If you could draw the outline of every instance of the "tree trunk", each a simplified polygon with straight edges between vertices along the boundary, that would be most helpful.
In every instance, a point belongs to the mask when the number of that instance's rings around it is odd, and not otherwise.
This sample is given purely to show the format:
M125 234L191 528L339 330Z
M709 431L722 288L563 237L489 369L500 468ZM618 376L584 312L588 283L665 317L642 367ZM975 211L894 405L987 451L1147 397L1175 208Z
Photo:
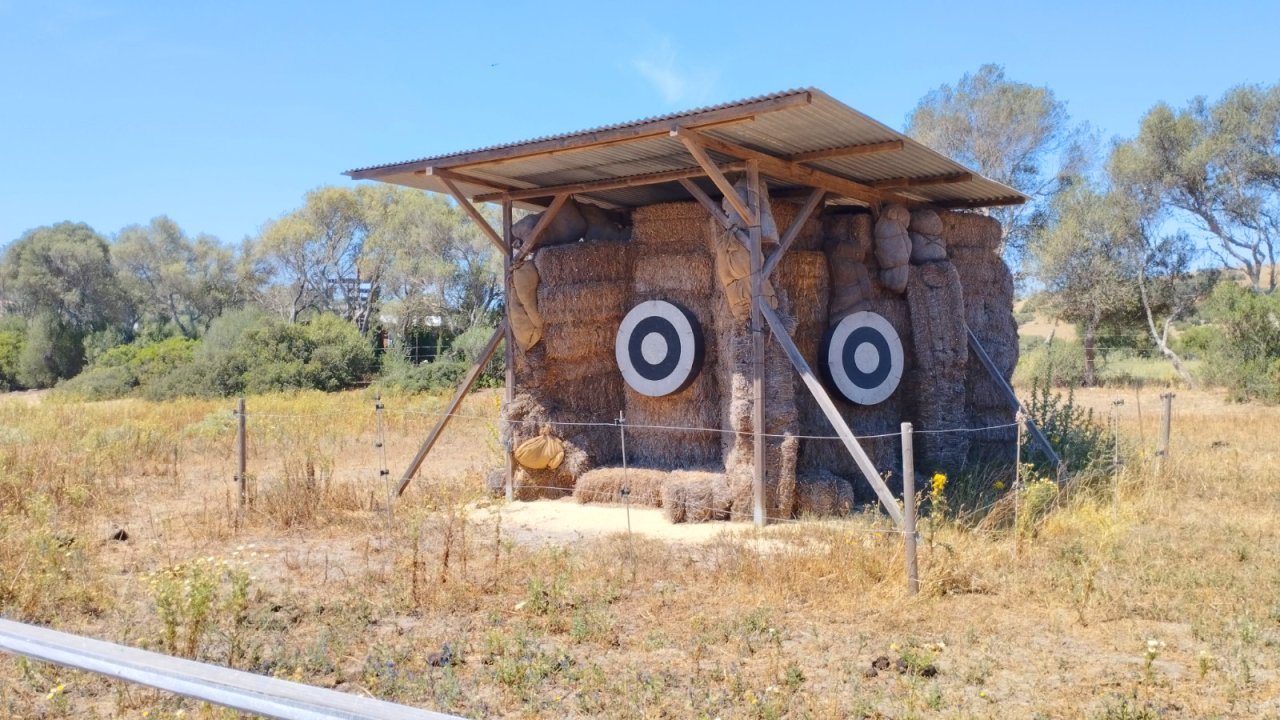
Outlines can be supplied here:
M1145 285L1145 273L1140 272L1138 276L1140 296L1146 318L1149 331L1153 340L1162 354L1170 361L1175 371L1187 386L1194 389L1198 385L1194 378L1186 368L1180 356L1170 348L1167 341L1172 322L1174 319L1173 314L1166 318L1163 324L1163 332L1157 332L1154 319Z
M1086 387L1092 387L1097 385L1096 359L1096 340L1097 330L1100 323L1100 313L1096 311L1086 320L1082 341L1083 345L1084 362L1082 384Z

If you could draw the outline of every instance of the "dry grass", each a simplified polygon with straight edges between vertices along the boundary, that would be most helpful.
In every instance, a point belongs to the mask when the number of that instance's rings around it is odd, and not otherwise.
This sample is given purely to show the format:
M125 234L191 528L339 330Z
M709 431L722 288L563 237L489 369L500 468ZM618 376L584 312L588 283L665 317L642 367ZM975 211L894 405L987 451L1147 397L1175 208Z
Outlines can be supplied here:
M104 638L158 649L170 643L205 660L474 717L957 717L1278 717L1280 709L1280 496L1275 491L1280 413L1269 408L1225 404L1213 394L1181 392L1175 402L1174 451L1164 472L1156 474L1148 451L1157 433L1158 397L1125 391L1121 418L1129 461L1118 484L1074 494L1016 537L1007 530L975 532L943 520L923 527L920 596L905 594L900 543L878 516L787 524L757 532L742 523L701 544L627 535L620 508L616 532L561 543L514 530L519 507L503 509L482 497L483 473L497 458L496 431L489 421L464 419L447 432L407 496L388 518L369 393L250 398L251 457L257 501L241 520L234 504L231 402L67 404L0 400L0 613ZM0 662L0 715L17 718L226 716L175 698L47 666L4 660ZM388 397L386 452L394 478L435 418L402 412L438 408L438 399ZM938 674L865 672L880 654ZM1118 391L1078 392L1077 399L1106 413ZM494 395L471 397L463 413L495 417ZM308 511L288 515L272 493L301 493ZM456 656L448 667L427 662L447 642ZM197 603L173 577L208 590ZM128 542L106 540L116 525L128 529Z

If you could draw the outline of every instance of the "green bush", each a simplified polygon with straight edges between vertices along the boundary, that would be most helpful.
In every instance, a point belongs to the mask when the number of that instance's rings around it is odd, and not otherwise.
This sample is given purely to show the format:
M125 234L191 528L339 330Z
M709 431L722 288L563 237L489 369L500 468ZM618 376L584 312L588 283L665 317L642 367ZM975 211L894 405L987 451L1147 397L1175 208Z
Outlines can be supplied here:
M79 373L84 364L84 349L82 334L51 314L43 314L32 318L27 325L16 373L18 384L28 388L40 388L51 387L60 379L72 377Z
M19 388L18 375L19 364L24 344L24 332L20 329L6 329L0 331L0 391L6 391Z
M424 363L417 365L405 364L396 366L383 376L383 385L410 393L437 393L451 391L461 384L470 368L470 364L454 361L441 360L431 363Z
M372 374L375 363L373 349L354 325L334 315L321 315L306 323L290 324L257 311L235 311L215 320L202 341L176 336L153 342L140 341L103 350L89 369L61 386L68 392L93 400L137 394L153 399L167 399L181 396L226 395L298 389L338 390L350 387Z
M1056 340L1050 344L1035 342L1023 347L1014 375L1015 384L1023 385L1038 381L1046 381L1050 385L1056 387L1074 387L1082 384L1084 373L1084 356L1083 347L1080 343L1060 340ZM1100 365L1103 358L1100 353L1096 358Z
M1268 402L1280 402L1280 294L1258 293L1231 282L1223 282L1216 287L1206 307L1206 315L1215 323L1217 332L1206 343L1206 380L1226 387L1231 398L1238 401L1261 400Z
M1042 431L1058 454L1068 472L1081 472L1105 459L1108 443L1105 428L1095 420L1093 412L1076 406L1072 390L1066 396L1052 391L1047 375L1033 380L1029 401L1024 407L1028 416ZM1024 436L1024 456L1032 461L1043 475L1051 475L1055 470L1033 439L1030 432Z

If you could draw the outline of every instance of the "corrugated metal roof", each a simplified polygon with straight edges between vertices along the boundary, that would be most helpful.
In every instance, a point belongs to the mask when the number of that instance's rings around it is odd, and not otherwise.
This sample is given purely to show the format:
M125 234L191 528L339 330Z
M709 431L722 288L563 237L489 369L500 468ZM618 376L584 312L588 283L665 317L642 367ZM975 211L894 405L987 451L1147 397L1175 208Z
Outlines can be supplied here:
M809 152L900 140L901 148L894 151L834 157L805 162L806 166L848 180L868 185L890 180L909 181L950 178L950 182L887 188L882 191L913 203L979 207L1023 202L1026 197L1012 188L975 174L955 182L969 169L815 89L798 89L582 131L348 171L353 179L370 179L447 193L440 171L448 171L467 179L456 183L468 197L492 196L496 189L549 187L616 180L654 173L686 170L697 166L685 145L668 133L675 128L695 128L712 137L779 158ZM675 181L585 192L578 196L610 204L633 207L688 197ZM771 177L771 188L785 189L795 184ZM719 160L732 161L738 159L714 154Z

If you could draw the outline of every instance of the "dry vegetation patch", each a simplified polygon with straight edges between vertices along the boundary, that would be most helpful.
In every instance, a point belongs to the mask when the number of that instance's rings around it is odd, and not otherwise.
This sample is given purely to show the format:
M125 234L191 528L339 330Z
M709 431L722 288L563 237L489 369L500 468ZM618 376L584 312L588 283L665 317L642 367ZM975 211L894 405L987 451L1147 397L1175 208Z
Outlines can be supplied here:
M255 397L249 400L251 507L241 515L234 493L234 422L229 401L67 403L0 400L0 605L3 615L264 673L474 717L1273 717L1280 713L1280 496L1274 492L1280 415L1267 408L1225 404L1214 395L1182 392L1175 402L1173 453L1161 473L1150 456L1159 423L1157 393L1123 392L1121 481L1064 495L1043 517L1015 532L1007 522L982 531L947 519L926 519L921 546L922 594L905 593L901 544L879 515L784 524L757 531L742 523L671 526L654 509L631 508L632 535L622 506L579 505L571 500L507 504L484 497L483 474L498 458L494 394L472 396L406 495L388 515L382 449L394 479L435 419L439 399L385 397L385 444L380 450L371 393ZM0 661L0 712L12 717L226 717L220 711L80 674L10 659ZM1109 413L1115 390L1077 393L1077 400Z

